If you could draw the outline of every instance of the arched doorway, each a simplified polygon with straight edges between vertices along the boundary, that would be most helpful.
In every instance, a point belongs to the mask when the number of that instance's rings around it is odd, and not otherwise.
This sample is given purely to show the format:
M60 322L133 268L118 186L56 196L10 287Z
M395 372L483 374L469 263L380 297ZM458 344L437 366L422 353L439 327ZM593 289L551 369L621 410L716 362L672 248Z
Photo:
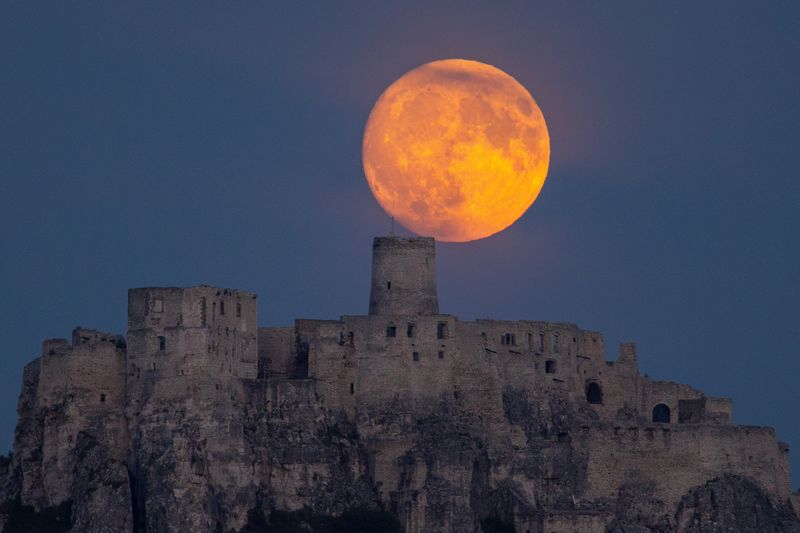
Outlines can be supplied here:
M665 404L661 403L656 405L653 409L652 414L652 421L655 423L670 423L671 419L671 413L670 408Z
M591 382L587 385L586 392L586 398L588 403L593 404L602 404L603 395L601 387L599 383L595 382Z

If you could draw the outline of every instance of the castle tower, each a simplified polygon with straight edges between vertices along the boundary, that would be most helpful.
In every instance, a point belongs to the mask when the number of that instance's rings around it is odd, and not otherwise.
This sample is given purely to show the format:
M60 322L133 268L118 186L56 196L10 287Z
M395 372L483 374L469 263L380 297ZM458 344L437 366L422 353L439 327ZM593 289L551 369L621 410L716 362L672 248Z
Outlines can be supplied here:
M435 240L429 237L392 237L376 237L373 242L372 275L369 309L369 315L427 315L438 314L438 300L435 275Z
M232 396L231 388L240 378L255 379L257 370L256 321L256 295L249 292L205 286L183 288L171 287L149 287L129 290L127 349L129 405L134 405L150 397L156 397L170 401L185 399L197 393L198 398L212 399L219 395Z

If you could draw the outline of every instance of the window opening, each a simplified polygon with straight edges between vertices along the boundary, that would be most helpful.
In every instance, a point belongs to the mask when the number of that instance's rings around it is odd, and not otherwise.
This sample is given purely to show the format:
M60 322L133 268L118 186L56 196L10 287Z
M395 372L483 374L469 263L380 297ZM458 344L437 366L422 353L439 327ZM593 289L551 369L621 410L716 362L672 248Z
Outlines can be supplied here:
M652 413L652 421L655 423L670 423L671 419L671 411L669 407L665 404L661 403L654 406Z
M594 382L590 382L587 386L586 393L586 398L588 403L593 404L602 404L602 398L603 396L601 387L598 383Z

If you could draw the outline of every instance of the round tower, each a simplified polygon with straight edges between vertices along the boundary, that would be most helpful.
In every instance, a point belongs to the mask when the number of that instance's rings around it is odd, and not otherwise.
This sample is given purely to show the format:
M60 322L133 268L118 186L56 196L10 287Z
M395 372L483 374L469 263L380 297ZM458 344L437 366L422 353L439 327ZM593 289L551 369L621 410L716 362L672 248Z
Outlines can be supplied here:
M438 314L438 301L435 274L435 243L432 237L391 237L376 237L373 242L372 265L372 277L369 308L369 315L427 315Z

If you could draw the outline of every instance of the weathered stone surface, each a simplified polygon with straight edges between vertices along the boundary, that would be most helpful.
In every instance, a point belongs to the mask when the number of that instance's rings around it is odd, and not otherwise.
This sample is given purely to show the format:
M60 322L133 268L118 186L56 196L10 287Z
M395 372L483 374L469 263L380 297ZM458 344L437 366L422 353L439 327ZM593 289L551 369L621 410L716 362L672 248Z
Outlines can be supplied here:
M724 475L690 491L681 501L676 514L677 531L681 533L713 533L734 532L747 533L800 532L800 521L787 500L775 499L750 480L732 475Z
M0 459L0 531L151 532L359 531L368 532L601 532L800 531L800 495L789 490L788 447L778 442L771 428L733 426L731 400L709 397L689 386L640 376L634 344L623 342L617 361L605 361L603 335L570 324L533 321L460 321L453 316L437 314L432 241L398 242L384 238L373 279L373 314L330 320L297 320L293 327L257 328L255 294L206 286L131 289L128 326L126 338L76 327L71 340L45 340L41 356L25 367L13 456ZM392 267L392 249L404 254L400 269Z

